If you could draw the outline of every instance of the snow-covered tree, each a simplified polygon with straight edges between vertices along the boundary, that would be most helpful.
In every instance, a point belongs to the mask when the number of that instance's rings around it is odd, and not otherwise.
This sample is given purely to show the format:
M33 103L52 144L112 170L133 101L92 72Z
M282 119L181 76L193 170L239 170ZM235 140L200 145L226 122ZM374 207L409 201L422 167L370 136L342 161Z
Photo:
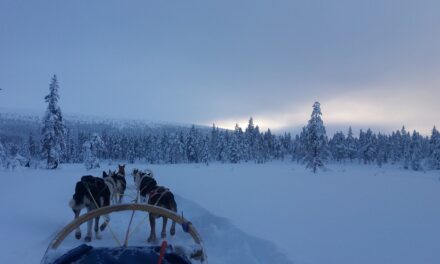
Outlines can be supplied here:
M195 163L199 162L199 150L198 152L199 136L197 130L196 130L194 125L193 124L188 134L187 140L186 143L186 151L189 163L190 162L195 162Z
M247 128L245 129L244 136L245 145L244 154L244 159L247 161L251 160L255 160L256 158L255 156L258 148L256 144L259 132L254 125L253 119L252 116L249 120Z
M411 136L409 132L406 132L405 127L402 127L401 132L401 144L400 144L402 152L401 157L402 155L403 161L403 166L405 169L409 169L411 161L410 145L411 143Z
M418 170L422 170L422 142L423 139L415 130L412 135L410 144L409 149L410 161L410 165L412 169L418 171Z
M209 148L210 152L210 156L215 160L219 160L219 148L218 150L219 144L219 132L218 128L216 128L215 124L213 124L212 129L210 135Z
M7 159L7 155L4 147L0 139L0 168L2 168L6 167Z
M229 161L232 163L239 163L239 162L241 158L241 154L240 152L242 148L241 149L240 138L241 137L240 133L242 134L241 128L236 123L235 129L231 137L231 139L229 143Z
M334 159L339 162L343 161L346 158L347 154L347 148L345 136L342 132L337 132L329 142L329 147L330 147L333 159Z
M56 75L54 75L49 88L50 92L45 98L46 103L48 104L47 109L45 115L43 119L42 136L42 140L43 155L46 160L46 167L49 169L53 169L57 168L61 157L61 153L64 149L65 145L65 127L60 107L58 106L59 95L58 91L59 87Z
M346 154L348 159L352 162L356 157L357 153L357 142L355 138L354 139L352 129L350 126L349 129L346 140L347 154Z
M315 102L313 106L313 110L310 119L306 128L306 132L305 153L304 162L307 168L311 168L315 174L318 168L324 168L329 156L328 145L328 140L326 135L326 131L321 116L322 115L321 111L320 102Z
M429 164L431 168L436 170L440 170L440 134L438 130L437 130L435 126L432 131L430 142L430 149Z
M292 158L293 162L295 159L298 163L302 161L303 161L306 154L306 148L305 150L307 139L307 132L306 127L303 127L301 132L300 135L296 135L293 148L293 154Z
M376 137L373 133L371 129L368 129L366 133L361 130L360 132L359 141L359 151L358 158L364 162L364 164L368 164L374 161L374 159L376 156Z
M388 146L387 143L388 139L387 136L383 135L384 134L379 133L377 137L376 156L376 163L381 167L383 163L386 163L388 159L387 154L388 149L387 151Z
M207 136L202 140L201 145L201 160L199 160L207 165L209 164L210 157L209 144L209 137Z
M89 140L88 140L83 144L84 152L84 164L87 170L88 170L101 167L100 166L98 156L99 151L103 149L105 145L100 136L96 133L94 133Z

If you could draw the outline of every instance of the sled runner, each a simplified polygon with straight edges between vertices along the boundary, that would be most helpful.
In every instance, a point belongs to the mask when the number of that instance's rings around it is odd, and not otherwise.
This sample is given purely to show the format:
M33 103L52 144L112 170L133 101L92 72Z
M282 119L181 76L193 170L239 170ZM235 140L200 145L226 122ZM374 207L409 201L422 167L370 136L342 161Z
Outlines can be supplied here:
M134 204L122 204L104 207L89 212L75 219L58 232L50 244L40 264L130 264L144 263L159 264L184 264L207 263L207 260L200 236L193 225L183 217L169 210L152 205L132 203ZM168 244L165 239L160 245L128 246L128 240L130 232L130 223L126 231L125 240L122 245L118 245L114 247L94 247L91 245L83 244L73 248L61 248L60 246L68 235L82 224L96 217L124 211L151 213L168 218L181 225L184 231L189 234L194 243L192 246L184 246Z

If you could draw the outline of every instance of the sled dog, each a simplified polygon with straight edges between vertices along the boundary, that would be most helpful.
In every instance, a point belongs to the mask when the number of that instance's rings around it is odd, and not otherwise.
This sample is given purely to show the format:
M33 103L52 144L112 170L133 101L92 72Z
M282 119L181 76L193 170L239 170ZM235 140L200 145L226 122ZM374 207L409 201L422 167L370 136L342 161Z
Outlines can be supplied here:
M90 175L84 176L76 183L75 192L69 204L73 211L75 216L74 219L78 218L80 213L83 208L86 208L88 212L101 207L110 205L110 200L115 190L116 184L114 177L112 177L105 172L103 172L103 178L97 177ZM94 229L96 238L100 240L101 236L99 232L104 230L110 221L110 220L107 214L105 217L105 222L99 227L99 216L95 218L95 222ZM87 233L85 239L86 242L90 242L92 238L92 229L93 219L87 222ZM81 231L79 227L75 230L75 237L80 240L81 237Z
M116 184L115 191L113 199L114 203L121 203L127 186L125 176L125 164L121 165L118 165L118 171L111 176L114 178Z
M141 171L135 168L132 173L133 178L141 199L141 202L145 203L146 200L148 204L165 208L174 212L177 212L177 205L175 201L173 193L167 188L160 186L158 186L156 181L153 176L153 172L150 170ZM156 218L160 217L149 212L149 220L151 229L149 237L147 242L153 242L157 241L155 229L156 225ZM163 217L163 222L161 234L161 238L165 238L166 234L167 218ZM170 231L172 237L175 233L175 223L173 220ZM145 199L147 195L149 196L148 201Z

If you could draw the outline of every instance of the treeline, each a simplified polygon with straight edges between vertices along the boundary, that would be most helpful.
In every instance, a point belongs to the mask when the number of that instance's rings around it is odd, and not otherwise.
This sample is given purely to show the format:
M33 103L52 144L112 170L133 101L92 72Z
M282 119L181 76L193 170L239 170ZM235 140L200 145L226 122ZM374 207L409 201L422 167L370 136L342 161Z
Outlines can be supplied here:
M195 163L209 163L213 161L228 163L250 162L263 163L274 160L293 160L301 163L307 155L308 138L306 126L300 134L293 137L288 133L281 135L275 135L269 129L263 133L253 124L252 117L244 130L237 125L234 130L226 130L213 126L210 130L193 126L189 128L177 128L173 131L161 129L146 131L141 127L128 130L121 128L108 128L99 133L94 133L90 131L77 131L74 137L70 131L75 130L67 128L64 147L61 151L60 163L79 163L90 162L90 159L134 162L142 162L154 164ZM327 141L324 149L327 153L326 161L345 162L359 162L365 164L376 164L380 166L385 163L400 164L405 168L414 170L431 169L440 169L440 136L438 130L434 127L431 136L423 136L415 131L411 133L402 128L389 135L380 133L376 134L370 129L361 132L356 137L349 127L347 135L339 131ZM27 139L19 140L15 137L15 142L0 142L0 159L4 166L10 166L29 165L44 158L42 142L30 135Z

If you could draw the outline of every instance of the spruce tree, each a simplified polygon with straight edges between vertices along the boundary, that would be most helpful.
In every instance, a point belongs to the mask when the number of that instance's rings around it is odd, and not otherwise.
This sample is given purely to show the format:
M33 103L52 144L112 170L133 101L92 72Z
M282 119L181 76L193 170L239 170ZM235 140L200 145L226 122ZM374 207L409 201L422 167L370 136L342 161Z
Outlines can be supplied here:
M4 148L2 143L0 139L0 168L5 168L7 165L7 156L5 148Z
M201 152L201 162L206 163L204 164L209 165L210 156L209 145L209 138L208 136L204 136L206 137L202 139Z
M321 116L322 115L320 106L320 102L315 102L313 106L313 110L310 119L306 128L306 132L305 153L304 162L307 168L311 168L315 174L318 168L323 168L327 162L329 153L328 148L328 140L326 135L326 131Z
M432 169L439 170L440 168L440 134L434 125L430 141L430 153L429 162Z
M33 135L29 135L28 140L28 149L29 159L31 160L36 158L37 156L37 148L36 143L32 136Z
M413 170L417 171L422 169L421 160L422 162L422 137L415 130L412 135L409 149L410 161L410 165Z
M365 133L361 130L359 138L359 157L362 161L363 159L364 164L368 164L374 161L374 159L376 156L376 146L377 140L371 129L368 129L366 133Z
M347 152L347 148L345 136L342 132L337 132L329 142L329 144L331 151L333 159L339 162L343 161L347 156L348 150Z
M232 163L239 163L241 158L241 156L240 149L241 151L240 144L240 131L242 134L241 128L236 124L233 134L231 135L231 139L229 143L229 151L228 149L229 155L229 161Z
M244 159L247 161L256 159L257 145L256 147L257 142L257 138L259 133L255 127L254 124L252 116L248 121L248 125L244 133L245 148L244 151Z
M188 159L188 160L191 164L192 162L197 163L199 162L199 155L198 146L199 136L197 130L196 130L194 125L193 124L188 134L186 145L186 152Z
M100 166L98 157L98 153L104 148L104 143L101 138L97 133L94 133L89 140L88 140L83 144L84 152L84 164L87 170L88 170L101 167Z
M58 94L59 87L56 75L54 75L52 79L51 83L49 87L49 94L45 98L46 103L48 104L46 112L43 120L42 135L42 148L43 156L46 160L46 167L49 169L54 169L58 167L62 153L65 147L65 128L62 115L61 110L58 104L59 96L59 92Z
M387 154L387 144L388 138L384 135L380 133L379 133L377 137L376 159L376 163L377 163L380 168L384 162L385 163L386 163L388 159Z
M356 157L357 151L357 142L355 138L354 139L353 134L351 126L350 126L346 140L347 154L346 154L348 159L350 159L351 163Z
M404 169L409 169L411 161L410 147L411 141L411 136L409 132L406 132L404 125L401 130L401 148L402 152L403 164Z

